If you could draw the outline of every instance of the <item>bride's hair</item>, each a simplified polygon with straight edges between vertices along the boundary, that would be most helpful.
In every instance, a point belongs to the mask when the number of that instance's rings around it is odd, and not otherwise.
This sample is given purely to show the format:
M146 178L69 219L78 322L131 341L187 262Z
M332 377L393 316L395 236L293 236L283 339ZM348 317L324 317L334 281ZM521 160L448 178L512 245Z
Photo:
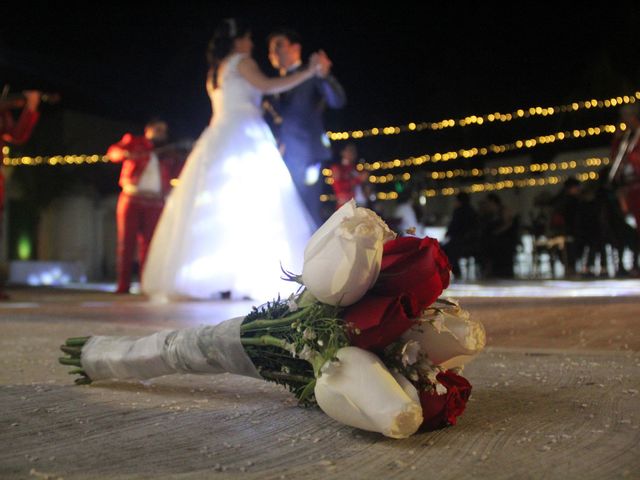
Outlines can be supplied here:
M252 30L244 19L232 18L226 18L216 28L207 48L207 59L213 70L213 81L214 87L217 87L217 74L221 61L232 52L234 45L234 40L244 36Z

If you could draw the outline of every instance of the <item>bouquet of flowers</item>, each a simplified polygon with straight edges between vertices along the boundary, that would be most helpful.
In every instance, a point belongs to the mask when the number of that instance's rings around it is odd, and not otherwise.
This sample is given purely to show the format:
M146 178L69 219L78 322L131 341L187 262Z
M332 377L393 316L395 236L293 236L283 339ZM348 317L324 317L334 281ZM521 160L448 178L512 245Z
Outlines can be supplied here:
M453 300L438 298L449 283L449 264L437 241L431 238L397 237L373 211L357 207L353 201L340 208L313 236L305 249L303 272L298 276L286 272L287 278L302 285L297 293L286 299L277 299L252 310L248 315L215 325L160 332L141 338L100 336L69 338L61 348L68 356L60 359L60 363L77 367L69 373L79 374L77 384L107 379L146 379L174 373L233 373L272 381L285 386L303 403L315 403L333 419L348 425L394 438L407 438L420 428L435 429L454 423L464 410L471 393L471 384L460 375L463 366L485 346L485 329Z

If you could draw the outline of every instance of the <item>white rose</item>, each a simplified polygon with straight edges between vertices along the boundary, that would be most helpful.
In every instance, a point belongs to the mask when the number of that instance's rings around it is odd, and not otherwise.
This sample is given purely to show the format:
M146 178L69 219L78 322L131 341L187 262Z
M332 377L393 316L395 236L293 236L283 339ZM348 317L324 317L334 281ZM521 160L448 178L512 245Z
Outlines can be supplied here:
M399 385L408 396L419 405L421 405L419 395L417 390L413 384L402 374L396 371L391 372L393 377L398 383Z
M305 248L302 281L309 291L320 301L332 305L348 306L356 302L373 286L379 275L384 243L396 237L379 216L370 210L356 206L355 202L351 200L334 213L314 234Z
M338 361L329 361L322 367L320 376L316 381L315 396L319 406L327 415L344 424L365 430L378 432L393 438L405 438L415 433L422 423L422 410L417 391L410 382L397 373L397 381L377 356L365 350L355 347L343 347L336 353Z
M471 359L484 348L486 341L486 335L483 325L479 321L471 319L468 311L461 309L455 300L438 300L429 308L425 310L419 319L419 323L403 334L402 341L416 341L420 344L422 353L427 355L431 362L446 369L461 367Z

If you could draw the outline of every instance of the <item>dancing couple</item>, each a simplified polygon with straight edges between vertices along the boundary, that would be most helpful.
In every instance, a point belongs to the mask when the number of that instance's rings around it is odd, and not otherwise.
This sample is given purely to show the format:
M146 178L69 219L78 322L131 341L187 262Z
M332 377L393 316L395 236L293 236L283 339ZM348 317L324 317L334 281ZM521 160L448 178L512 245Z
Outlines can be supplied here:
M312 53L306 66L301 62L301 44L295 33L284 30L275 32L269 37L269 53L272 64L280 73L279 77L271 78L262 73L251 55L253 44L250 27L239 19L226 19L216 29L208 50L209 68L205 85L214 109L211 121L197 141L183 168L177 185L170 193L152 239L142 274L142 291L152 297L164 299L197 298L207 299L222 296L268 300L275 292L290 293L294 285L278 282L282 267L295 272L301 270L304 247L313 230L319 225L319 179L313 173L331 154L328 144L323 143L322 104L338 109L345 104L344 90L331 74L331 62L323 51ZM278 136L279 147L263 116L263 96L267 96L268 110L275 116L274 130Z

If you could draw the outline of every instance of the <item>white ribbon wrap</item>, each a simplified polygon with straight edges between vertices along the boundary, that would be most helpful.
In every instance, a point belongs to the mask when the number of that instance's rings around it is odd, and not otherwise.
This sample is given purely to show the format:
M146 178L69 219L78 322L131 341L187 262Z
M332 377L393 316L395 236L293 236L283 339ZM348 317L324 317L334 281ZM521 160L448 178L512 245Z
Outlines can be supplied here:
M90 338L82 349L81 363L88 376L94 381L108 379L147 379L175 373L201 373L205 374L230 373L257 378L261 378L258 372L242 346L240 338L240 325L245 317L238 317L213 326L207 326L178 330L166 330L144 337L128 337L94 336Z

